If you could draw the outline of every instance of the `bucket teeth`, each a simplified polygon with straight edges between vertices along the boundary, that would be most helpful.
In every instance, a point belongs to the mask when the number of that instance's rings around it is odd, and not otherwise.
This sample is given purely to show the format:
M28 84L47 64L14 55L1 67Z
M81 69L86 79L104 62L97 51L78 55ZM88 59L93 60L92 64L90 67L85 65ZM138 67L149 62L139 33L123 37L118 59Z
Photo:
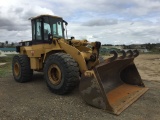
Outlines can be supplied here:
M126 53L130 55L126 56L129 58L133 57L133 51L132 50L128 50Z
M113 50L114 51L109 51L111 52L109 53L114 55L110 58L109 59L110 62L116 60L118 56L118 53L117 52Z
M120 51L120 52L122 55L118 57L118 53L117 52L113 50L114 51L110 51L110 54L113 54L113 56L107 59L106 62L111 62L117 60L129 59L137 57L139 55L139 51L137 50L132 50L134 51L130 50L129 49L126 53L124 50Z
M117 58L119 59L124 59L126 57L126 53L123 49L121 52L123 54L119 57Z
M133 56L136 57L139 55L139 51L138 50L134 50L133 52Z

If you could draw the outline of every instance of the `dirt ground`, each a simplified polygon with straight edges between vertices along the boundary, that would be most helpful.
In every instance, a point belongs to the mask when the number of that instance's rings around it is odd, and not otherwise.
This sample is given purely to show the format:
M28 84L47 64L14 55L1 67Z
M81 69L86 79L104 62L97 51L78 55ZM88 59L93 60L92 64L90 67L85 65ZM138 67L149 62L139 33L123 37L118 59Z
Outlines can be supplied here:
M146 54L148 55L140 55L135 61L141 76L144 81L145 85L150 89L134 103L124 111L118 116L113 115L108 113L104 110L98 109L90 106L85 103L82 99L77 88L70 94L64 96L56 95L50 92L46 86L46 84L43 78L43 74L39 73L34 75L32 81L27 83L16 83L12 77L11 73L7 73L10 75L6 78L0 78L0 120L4 120L13 119L18 120L27 119L31 119L42 120L40 119L61 120L65 119L74 120L119 120L159 120L160 118L160 55L152 55Z
M136 60L135 58L135 62L139 72L143 80L152 81L159 81L160 83L160 54L143 54L139 56L138 56Z

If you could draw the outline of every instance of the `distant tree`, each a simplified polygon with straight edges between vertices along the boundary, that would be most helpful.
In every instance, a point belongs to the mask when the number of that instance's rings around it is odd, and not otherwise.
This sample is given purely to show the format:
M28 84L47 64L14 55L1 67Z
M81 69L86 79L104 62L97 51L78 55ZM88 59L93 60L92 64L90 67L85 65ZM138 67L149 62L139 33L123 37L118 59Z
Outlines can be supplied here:
M111 44L105 44L108 46L114 46Z
M5 41L5 45L7 48L8 44L8 41Z
M123 46L123 49L127 49L127 47L124 43L122 46Z
M2 42L1 47L4 48L4 43L3 44Z
M12 42L11 44L12 48L14 46L14 42Z
M111 44L104 44L101 46L114 46Z
M5 44L8 45L8 41L5 41Z
M101 45L104 46L106 46L106 44Z
M156 44L152 44L148 43L147 45L146 43L146 48L149 50L151 50L155 48Z

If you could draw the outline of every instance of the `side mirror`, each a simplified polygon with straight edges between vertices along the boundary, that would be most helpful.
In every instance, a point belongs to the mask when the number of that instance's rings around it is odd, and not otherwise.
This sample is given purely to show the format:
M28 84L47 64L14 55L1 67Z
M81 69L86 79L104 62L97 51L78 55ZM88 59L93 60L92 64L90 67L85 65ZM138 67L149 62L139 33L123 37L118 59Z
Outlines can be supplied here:
M76 38L72 36L71 39L72 40Z
M67 27L68 24L64 19L63 21Z
M65 23L66 27L68 24L66 21Z

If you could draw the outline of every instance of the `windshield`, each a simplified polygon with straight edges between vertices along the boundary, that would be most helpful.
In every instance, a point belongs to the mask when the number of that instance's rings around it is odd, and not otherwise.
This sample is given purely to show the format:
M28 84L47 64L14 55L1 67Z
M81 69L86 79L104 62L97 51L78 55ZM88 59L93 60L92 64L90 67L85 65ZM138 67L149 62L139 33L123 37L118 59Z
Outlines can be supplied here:
M60 38L64 38L63 21L61 18L54 18L48 17L44 17L44 38L48 39L47 38L48 34L52 34L54 38L55 37Z

